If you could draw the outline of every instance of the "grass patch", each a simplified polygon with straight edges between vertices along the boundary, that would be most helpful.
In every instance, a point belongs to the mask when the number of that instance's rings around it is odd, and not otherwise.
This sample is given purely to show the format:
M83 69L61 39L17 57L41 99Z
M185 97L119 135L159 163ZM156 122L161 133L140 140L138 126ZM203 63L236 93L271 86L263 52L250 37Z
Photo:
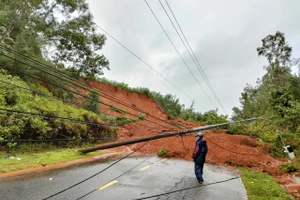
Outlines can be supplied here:
M118 125L122 125L138 121L139 120L124 117L116 117L116 122Z
M144 120L146 116L145 114L141 113L139 113L138 118L140 120Z
M124 114L126 113L126 110L119 108L117 108L112 105L111 106L110 104L109 109L115 111L119 113Z
M161 150L157 152L157 155L160 157L169 157L169 152L168 148L165 148L161 149Z
M269 175L266 173L260 173L247 169L243 168L239 168L243 182L246 188L248 195L249 200L293 200L293 197Z
M8 158L7 159L8 154L4 152L0 152L0 173L4 173L18 170L37 167L43 165L54 164L60 162L64 162L77 159L86 157L94 155L98 155L102 153L100 152L95 152L85 155L78 152L79 149L82 149L82 147L80 148L71 148L52 150L41 152L34 152L20 153L16 152L10 155L11 156L15 157L14 159ZM17 160L17 158L19 158L22 160Z

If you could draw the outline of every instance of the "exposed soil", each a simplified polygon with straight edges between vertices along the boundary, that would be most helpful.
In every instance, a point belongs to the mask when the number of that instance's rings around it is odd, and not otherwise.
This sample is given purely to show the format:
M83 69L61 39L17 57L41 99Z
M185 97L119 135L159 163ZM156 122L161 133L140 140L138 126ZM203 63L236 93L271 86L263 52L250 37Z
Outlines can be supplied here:
M204 138L207 142L209 150L207 157L207 163L222 165L231 168L235 168L241 166L249 168L259 172L266 172L271 175L291 193L296 197L300 199L300 184L297 184L290 174L284 174L280 169L281 164L289 161L286 159L275 159L268 155L268 145L262 146L258 145L258 139L242 135L232 135L226 134L224 130L210 130L204 132ZM166 131L183 129L206 125L186 121L179 119L170 119L166 113L164 113L160 105L146 95L134 93L102 83L91 81L90 86L97 88L101 94L101 100L106 103L127 111L126 117L134 118L129 112L137 115L141 113L109 99L105 99L105 93L135 108L139 108L148 113L146 118L148 121L144 120L128 124L123 128L119 130L119 141L153 135ZM192 161L191 156L194 148L195 142L194 134L188 134L185 136L178 136L155 140L148 142L145 146L137 151L146 154L154 154L163 148L168 148L170 157ZM110 110L105 106L101 106L101 111L111 114L120 116L120 113ZM133 144L128 146L131 150L135 150L144 143ZM162 120L169 122L167 123L163 122L149 115L157 117Z

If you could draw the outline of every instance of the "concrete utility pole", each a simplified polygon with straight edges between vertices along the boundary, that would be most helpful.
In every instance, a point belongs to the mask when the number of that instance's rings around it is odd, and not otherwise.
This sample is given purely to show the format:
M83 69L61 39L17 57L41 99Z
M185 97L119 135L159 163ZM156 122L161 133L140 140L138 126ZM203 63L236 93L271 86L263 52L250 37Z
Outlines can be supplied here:
M262 120L267 121L276 127L278 133L281 139L284 149L286 149L290 146L286 146L282 137L282 134L276 125L271 121L267 119L263 118L251 118L249 119L237 121L233 121L226 123L205 126L192 128L192 129L183 130L171 132L167 132L152 136L145 137L119 142L99 146L80 150L78 151L82 153L87 153L95 151L100 150L126 145L153 140L159 139L161 138L170 137L178 135L181 135L198 131L203 131L221 127L224 126L232 124L237 123L247 122L257 120ZM288 152L284 151L287 153L294 153L292 152ZM289 156L291 159L290 155Z

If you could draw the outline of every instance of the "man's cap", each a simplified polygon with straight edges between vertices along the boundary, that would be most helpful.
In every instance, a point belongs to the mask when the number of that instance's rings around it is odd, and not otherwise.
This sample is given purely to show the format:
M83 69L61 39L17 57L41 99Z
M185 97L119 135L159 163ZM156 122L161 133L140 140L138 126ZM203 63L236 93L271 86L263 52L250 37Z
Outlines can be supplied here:
M204 136L202 132L198 132L195 137L203 137Z

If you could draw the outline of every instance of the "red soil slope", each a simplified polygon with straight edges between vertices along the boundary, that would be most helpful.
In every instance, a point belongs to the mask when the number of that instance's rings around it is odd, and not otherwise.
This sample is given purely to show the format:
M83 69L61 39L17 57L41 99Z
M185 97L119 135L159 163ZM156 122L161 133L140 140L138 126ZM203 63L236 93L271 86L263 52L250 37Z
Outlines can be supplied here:
M204 139L206 139L209 149L207 157L207 162L213 164L218 164L233 168L237 166L247 167L260 172L267 172L270 174L290 192L296 197L300 198L300 187L290 175L284 174L280 171L280 164L287 162L287 159L281 160L272 158L268 154L268 150L267 146L261 146L257 145L258 140L248 136L238 135L228 135L222 130L215 131L211 130L204 132ZM125 116L131 118L136 118L135 116L128 114L129 112L137 116L140 112L129 108L121 104L110 99L104 98L107 94L117 99L124 104L125 103L136 109L140 108L148 113L146 118L148 121L144 120L128 124L123 128L119 130L119 141L123 140L137 138L143 136L155 135L161 132L169 130L176 130L200 126L200 124L185 121L181 119L170 120L157 103L146 95L131 92L102 83L91 81L88 85L98 90L101 94L101 100L105 103L126 110L126 114L123 115L104 106L101 106L101 111L110 114L120 116ZM161 149L165 147L169 149L171 157L188 160L192 160L191 157L195 142L195 138L193 134L187 134L185 137L178 136L161 139L148 142L144 147L139 150L140 153L151 154L155 154ZM142 143L128 146L132 150L137 149ZM184 127L177 127L173 124L184 124ZM162 122L161 120L167 121L168 123ZM150 115L156 116L151 117Z

